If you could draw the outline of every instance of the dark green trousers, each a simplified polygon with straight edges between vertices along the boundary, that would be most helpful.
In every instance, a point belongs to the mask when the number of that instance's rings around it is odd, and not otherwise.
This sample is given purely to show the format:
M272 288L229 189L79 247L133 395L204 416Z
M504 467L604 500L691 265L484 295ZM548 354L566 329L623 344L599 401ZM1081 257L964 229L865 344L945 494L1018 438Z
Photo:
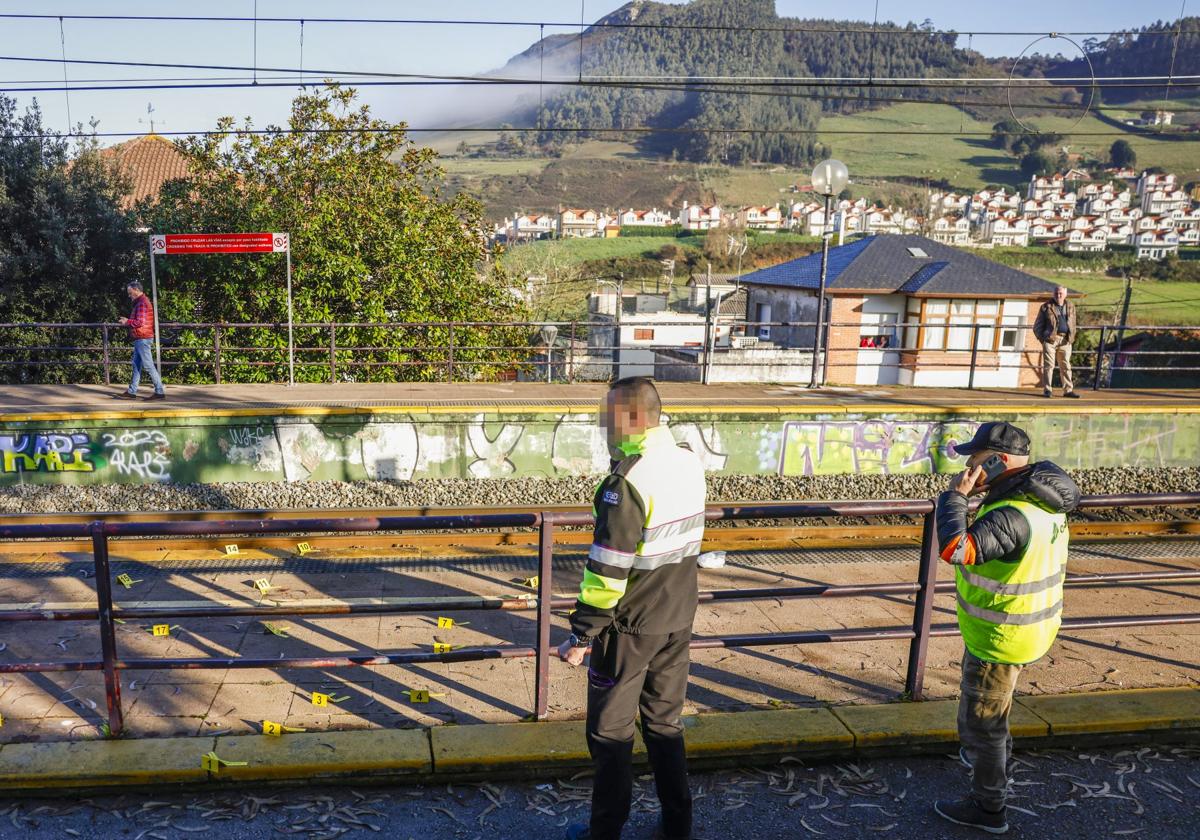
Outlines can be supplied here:
M609 629L593 642L589 672L587 738L595 769L590 827L592 840L617 840L630 812L633 780L632 758L635 718L640 712L641 728L662 809L662 828L667 838L683 840L692 836L692 798L688 784L681 714L688 680L690 628L666 636L628 635Z

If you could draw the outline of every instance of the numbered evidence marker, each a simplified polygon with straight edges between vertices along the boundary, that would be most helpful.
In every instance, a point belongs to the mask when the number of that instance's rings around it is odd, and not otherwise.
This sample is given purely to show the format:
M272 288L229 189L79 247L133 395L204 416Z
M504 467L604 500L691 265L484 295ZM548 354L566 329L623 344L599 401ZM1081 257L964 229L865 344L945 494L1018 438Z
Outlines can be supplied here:
M302 542L297 544L296 548L298 553L302 556L315 551L311 545L307 542Z
M214 751L210 751L202 756L201 765L204 770L214 773L219 773L222 767L235 766L247 766L248 762L244 761L231 761L220 758Z
M333 697L328 694L316 691L312 691L311 702L313 706L322 707L327 707L329 703L339 703L349 699L349 695L345 695L340 697Z
M456 622L456 620L452 618L439 616L437 619L437 627L440 629L451 629L457 626L466 626L470 624L470 622Z
M127 589L131 589L134 584L142 581L144 579L132 579L130 575L126 573L124 573L117 576L117 581Z
M452 644L434 641L433 646L433 653L448 653L461 646L457 646Z
M433 693L427 690L418 690L414 689L401 692L408 696L411 703L429 703L431 698L438 697L445 697L444 693Z
M523 586L534 589L538 588L540 581L539 576L534 575L521 581Z
M307 731L303 728L297 727L290 727L264 719L262 722L262 731L264 735L273 736L280 736L284 733L297 733Z
M254 581L254 586L264 595L270 591L272 587L269 581L265 578Z
M234 556L240 554L240 550L237 544L228 544L224 546L224 551L227 556Z
M166 637L170 635L171 626L167 624L157 624L152 626L152 634L156 637Z

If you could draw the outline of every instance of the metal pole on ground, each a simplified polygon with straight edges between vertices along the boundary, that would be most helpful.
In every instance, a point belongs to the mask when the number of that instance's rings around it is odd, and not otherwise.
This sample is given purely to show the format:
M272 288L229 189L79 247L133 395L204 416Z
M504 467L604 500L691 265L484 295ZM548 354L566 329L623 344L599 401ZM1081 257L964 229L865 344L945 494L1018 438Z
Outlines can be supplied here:
M916 701L922 699L924 674L929 640L932 610L937 581L938 561L938 543L936 533L936 501L934 501L935 510L924 516L921 545L921 553L918 583L920 587L916 596L912 626L914 634L910 643L905 689L908 699Z
M973 325L973 329L968 387L970 389L974 389L975 376L977 364L978 348L978 343L980 331L980 324L977 323Z
M1104 356L1107 339L1107 325L1102 325L1100 329L1100 334L1095 354L1095 363L1092 388L1094 390L1100 390Z
M152 289L152 301L156 363L156 367L161 378L163 372L161 358L161 346L159 324L159 307L157 291L156 272L156 265L153 250L151 248L150 261L150 269Z
M289 385L294 386L294 363L293 306L290 249L290 244L285 253L286 263L287 285L288 327L288 349L289 371Z
M535 700L535 718L540 721L546 718L548 710L549 669L552 580L552 563L554 526L552 514L542 512L539 526L539 561L537 587L537 598Z
M123 727L119 675L114 664L117 658L113 609L111 571L109 561L107 538L104 532L104 522L96 521L89 526L92 537L100 636L110 737L115 737L121 734Z

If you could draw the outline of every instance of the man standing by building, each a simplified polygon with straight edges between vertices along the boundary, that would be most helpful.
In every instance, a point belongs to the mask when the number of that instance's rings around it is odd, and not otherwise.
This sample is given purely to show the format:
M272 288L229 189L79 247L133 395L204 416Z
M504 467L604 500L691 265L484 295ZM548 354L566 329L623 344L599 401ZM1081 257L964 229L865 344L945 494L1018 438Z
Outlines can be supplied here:
M591 648L586 734L595 769L590 826L572 826L567 835L574 840L617 840L630 812L633 780L632 759L635 714L640 712L641 728L662 809L658 836L667 840L691 840L692 800L688 784L681 714L688 680L689 645L697 602L697 563L705 522L705 475L700 459L676 440L660 418L661 401L653 383L647 378L626 378L613 383L601 408L601 418L614 460L611 474L601 483L594 496L595 530L576 608L571 617L572 636L558 649L562 660L578 667Z
M125 286L133 305L130 317L120 319L120 323L127 326L133 347L132 356L132 376L129 388L115 398L130 400L136 399L138 388L143 370L148 374L153 384L154 392L148 399L155 400L165 399L165 394L160 375L155 366L152 355L152 347L154 336L154 314L153 307L140 282L132 281Z
M942 558L956 567L957 618L964 641L958 727L961 744L960 757L972 772L972 795L957 801L936 801L935 812L950 821L998 834L1007 831L1006 801L1011 740L1008 722L1015 686L1022 667L1041 658L1051 646L1060 627L1068 544L1067 513L1075 509L1079 499L1079 488L1065 472L1048 460L1029 464L1030 440L1024 431L1005 422L981 424L973 440L955 450L969 456L965 470L954 477L937 502L937 529ZM968 496L986 493L973 523L968 528Z
M1069 398L1080 398L1074 390L1071 360L1072 348L1077 331L1076 310L1074 303L1068 299L1066 286L1056 286L1052 299L1044 302L1040 308L1034 324L1034 335L1042 344L1042 373L1043 397L1052 397L1053 374L1056 363L1059 369L1061 382L1064 391L1063 396Z

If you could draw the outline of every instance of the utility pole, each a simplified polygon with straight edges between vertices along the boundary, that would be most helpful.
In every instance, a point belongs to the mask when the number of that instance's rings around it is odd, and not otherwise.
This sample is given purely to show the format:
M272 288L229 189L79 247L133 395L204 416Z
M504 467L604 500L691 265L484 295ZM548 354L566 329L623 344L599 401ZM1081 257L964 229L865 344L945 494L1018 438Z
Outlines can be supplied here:
M1126 327L1131 297L1131 279L1126 271L1124 293L1113 358L1109 365L1106 381L1106 387L1110 387L1114 368L1117 357L1122 349L1124 332Z

